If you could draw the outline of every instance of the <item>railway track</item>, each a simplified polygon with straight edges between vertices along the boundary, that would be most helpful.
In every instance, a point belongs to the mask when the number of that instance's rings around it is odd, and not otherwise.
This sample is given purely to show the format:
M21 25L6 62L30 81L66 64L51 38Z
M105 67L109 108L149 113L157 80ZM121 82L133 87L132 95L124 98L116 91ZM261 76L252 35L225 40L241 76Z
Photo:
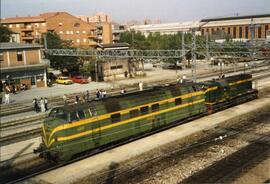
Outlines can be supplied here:
M31 111L33 111L33 107L31 103L27 103L29 104L20 104L0 105L0 109L1 109L0 113L0 117L26 112ZM246 72L251 72L249 73L255 74L269 71L269 68L264 68L270 65L267 63L262 63L255 66L251 69L247 69ZM51 97L53 98L49 98L50 106L52 107L56 106L63 105L63 102L62 97ZM211 77L215 77L217 76L217 72L212 72L210 73L206 73L198 75L198 79L200 80ZM243 71L243 67L240 67L236 70L232 68L223 70L224 74L228 74L236 72ZM81 93L76 93L68 95L67 94L67 99L69 103L73 103L76 95L81 95ZM169 80L159 81L158 84L162 84L175 83L175 79L171 80ZM137 90L137 85L130 85L125 88L129 91ZM109 95L114 95L119 93L119 90L108 90ZM150 87L153 85L151 84L145 84ZM95 96L94 92L93 94L92 92L91 96Z
M214 164L195 174L179 183L227 183L232 182L241 174L255 166L259 163L269 158L270 144L270 134L259 137L258 139L252 140L253 143L234 153Z
M269 119L269 113L242 123L232 128L218 129L209 135L196 142L186 146L180 149L176 147L165 154L150 159L131 167L124 169L120 171L116 170L115 173L110 180L116 183L128 183L133 184L137 183L144 184L169 183L227 183L232 182L248 170L254 167L259 163L269 158L270 132L268 131L259 134L255 132L268 125ZM208 166L202 169L200 163L201 160L206 160L210 156L203 152L212 152L220 146L217 145L229 145L236 140L248 141L248 144L241 147L239 145L239 150L230 154ZM99 179L101 184L106 183L102 178L107 176L102 174ZM188 166L194 162L194 165L200 169L193 168L193 166ZM217 155L219 152L214 151ZM189 169L184 169L186 167Z
M3 145L7 145L16 142L39 136L41 132L40 128L43 121L47 114L47 113L43 114L37 114L37 115L26 118L14 120L7 122L1 122L0 125L0 129L2 133L2 135L0 138L0 143ZM265 73L261 73L257 74L254 78L254 80L259 80L269 76L270 74L269 72ZM261 96L262 96L268 93L269 89L264 89L268 92L265 93L263 92L264 90L260 91ZM112 96L115 93L111 93ZM72 103L72 100L68 102ZM33 127L32 129L28 127Z
M57 165L53 164L49 164L43 160L39 159L35 158L38 159L33 163L30 161L33 159L29 159L29 161L25 161L23 166L22 169L14 169L15 167L11 164L0 164L0 169L6 172L1 172L0 177L0 184L1 182L5 183L9 182L13 183L16 182L20 182L23 180L37 175L63 166L76 161L78 160L76 160L66 163ZM260 122L256 121L251 121L254 123L246 123L245 126L239 127L233 129L229 129L221 130L215 133L214 135L210 134L209 135L208 137L198 141L195 143L199 146L195 146L200 149L201 151L199 142L204 142L210 139L212 139L220 136L221 135L227 135L228 137L232 137L237 134L243 130L245 130L246 135L249 135L249 132L252 127L258 124L260 124ZM192 151L192 146L184 151L185 152ZM8 163L12 163L12 160L7 162ZM30 157L34 159L34 156ZM216 143L211 143L214 144Z

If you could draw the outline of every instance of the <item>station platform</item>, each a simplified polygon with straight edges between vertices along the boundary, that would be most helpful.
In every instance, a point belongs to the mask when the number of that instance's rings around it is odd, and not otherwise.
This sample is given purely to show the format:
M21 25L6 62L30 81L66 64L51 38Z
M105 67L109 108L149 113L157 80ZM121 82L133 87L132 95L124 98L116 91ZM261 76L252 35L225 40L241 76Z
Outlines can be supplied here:
M270 111L270 97L254 100L231 108L190 122L164 131L112 149L77 162L49 172L39 175L24 182L28 184L31 183L62 184L73 183L95 183L99 182L97 178L100 172L111 174L112 167L116 166L120 169L123 164L136 163L136 160L141 159L146 159L148 154L153 156L153 152L185 138L199 134L217 127L221 127L239 122L261 113Z

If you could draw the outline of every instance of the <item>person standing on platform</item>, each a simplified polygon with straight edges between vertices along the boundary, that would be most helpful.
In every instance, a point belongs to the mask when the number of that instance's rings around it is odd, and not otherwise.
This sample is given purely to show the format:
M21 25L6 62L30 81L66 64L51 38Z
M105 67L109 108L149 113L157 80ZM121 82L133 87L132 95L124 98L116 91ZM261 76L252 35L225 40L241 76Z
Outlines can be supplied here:
M143 91L143 84L141 80L139 83L139 90L142 91Z
M107 97L107 93L106 90L103 90L103 98L106 98Z
M39 108L38 103L36 98L34 98L32 104L33 102L34 108L34 110L37 114L39 112Z
M67 105L67 98L65 94L63 96L64 105Z
M78 104L79 102L79 96L77 94L75 97L75 104Z
M86 98L86 102L90 102L90 94L88 90L86 92L86 96L85 94Z
M5 101L4 102L5 104L9 104L10 102L10 93L11 91L8 85L6 83L5 85L5 89L4 87L5 95Z
M48 99L45 97L44 101L45 105L45 111L48 111Z
M45 108L45 102L43 98L41 96L40 105L41 112L45 112L46 111Z
M96 97L99 101L100 97L100 92L97 88L96 93Z

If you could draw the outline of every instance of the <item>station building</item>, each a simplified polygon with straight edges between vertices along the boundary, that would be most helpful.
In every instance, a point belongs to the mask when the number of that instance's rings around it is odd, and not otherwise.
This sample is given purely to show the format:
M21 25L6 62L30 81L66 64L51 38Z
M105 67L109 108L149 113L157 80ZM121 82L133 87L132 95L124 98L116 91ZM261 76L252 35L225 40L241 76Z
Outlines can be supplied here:
M61 39L71 41L74 46L91 46L96 45L96 35L95 33L96 29L95 25L90 24L66 12L51 12L49 13L43 13L38 16L18 17L5 18L1 19L1 24L7 27L17 34L13 34L13 38L19 36L19 39L12 41L17 41L21 43L28 43L32 44L37 43L41 43L41 39L43 39L42 34L49 31L54 32L59 35Z
M189 22L185 22L167 23L156 24L142 25L137 25L131 26L127 29L129 30L133 30L137 32L141 32L143 34L147 37L150 33L160 33L161 35L165 35L176 34L179 32L190 32L192 28L198 28L200 22L198 21L187 21Z
M146 25L138 25L130 26L127 30L132 30L139 31L147 37L150 33L154 33L158 32L162 35L167 34L167 35L171 34L175 34L178 32L189 32L193 29L197 30L196 34L207 35L216 35L221 33L229 35L233 40L238 41L247 41L252 39L252 34L254 35L253 38L255 40L263 40L270 39L270 14L265 14L261 15L255 15L239 16L218 18L204 19L197 21L182 22L170 23L152 24Z
M92 80L96 80L97 76L99 81L111 81L127 77L133 77L143 75L143 61L139 60L129 59L130 58L120 57L116 58L112 57L113 58L108 58L101 60L98 61L95 67L93 61L92 63L91 72L90 70ZM112 44L98 44L96 47L97 50L101 50L106 51L117 54L121 53L121 50L125 50L129 49L129 44L127 43L114 43Z
M252 39L252 33L253 35L253 39L256 40L264 40L268 38L270 39L270 14L265 14L261 15L250 15L244 16L226 17L220 18L202 19L200 22L201 30L201 34L204 35L209 34L207 35L212 35L222 33L224 33L231 36L230 37L234 40L241 41L247 41Z
M29 90L31 88L42 87L47 87L47 68L49 65L49 61L44 59L43 59L41 51L42 45L33 44L13 43L9 42L7 43L0 43L0 63L1 81L6 82L10 84L14 84L19 90L20 84L25 84Z

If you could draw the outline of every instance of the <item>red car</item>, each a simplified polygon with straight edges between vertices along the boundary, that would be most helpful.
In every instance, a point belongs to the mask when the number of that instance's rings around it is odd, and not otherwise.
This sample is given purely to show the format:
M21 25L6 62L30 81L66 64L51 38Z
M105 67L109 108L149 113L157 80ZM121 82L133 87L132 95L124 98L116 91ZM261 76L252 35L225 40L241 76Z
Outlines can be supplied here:
M85 84L89 83L88 79L87 79L82 76L75 76L70 79L75 83Z

